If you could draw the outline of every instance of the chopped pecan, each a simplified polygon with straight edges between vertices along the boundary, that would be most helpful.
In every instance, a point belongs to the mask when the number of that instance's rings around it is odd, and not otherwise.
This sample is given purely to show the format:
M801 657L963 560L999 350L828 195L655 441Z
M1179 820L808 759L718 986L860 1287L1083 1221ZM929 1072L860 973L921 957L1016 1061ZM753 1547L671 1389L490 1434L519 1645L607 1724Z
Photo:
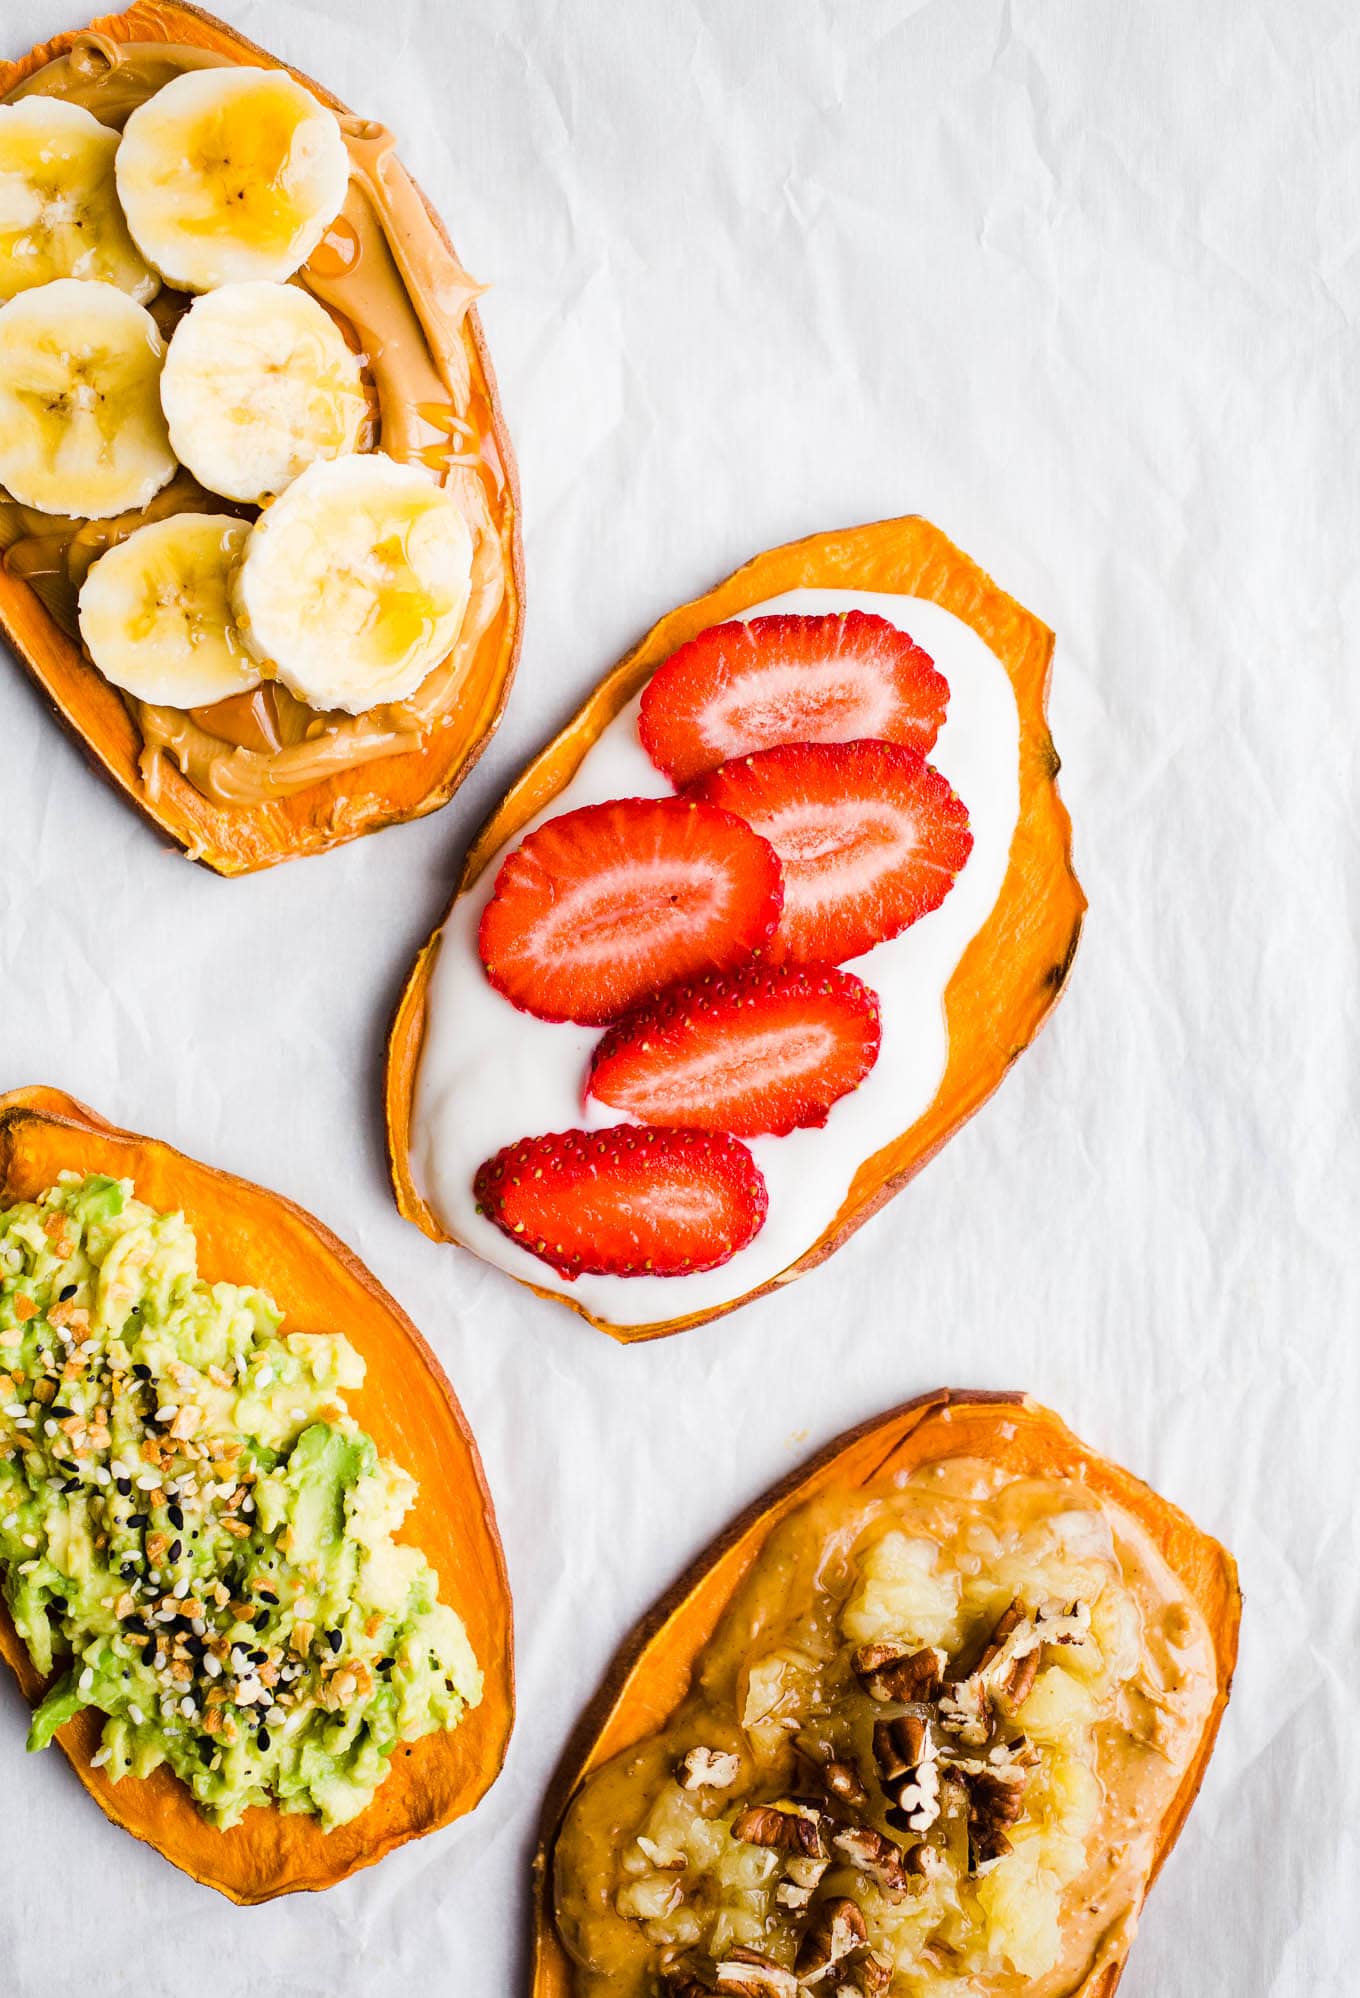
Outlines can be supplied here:
M792 1972L767 1956L743 1947L732 1947L726 1958L716 1966L716 1990L726 1998L798 1998L797 1982Z
M863 1914L856 1902L848 1897L837 1897L826 1900L818 1907L800 1942L794 1966L796 1976L801 1983L813 1983L867 1941L867 1930Z
M1023 1603L1018 1597L1013 1599L998 1621L974 1670L982 1674L999 1656L1009 1638L1025 1619Z
M906 1850L903 1860L904 1868L909 1875L927 1880L938 1875L944 1868L944 1857L939 1848L925 1841L920 1841Z
M739 1813L732 1823L732 1836L739 1841L811 1858L821 1856L822 1845L815 1814L784 1810L774 1805L751 1806Z
M1010 1708L1015 1709L1022 1705L1032 1690L1039 1671L1041 1654L1037 1646L1016 1658L1002 1689Z
M840 1980L834 1998L878 1998L889 1989L892 1973L890 1964L875 1953L866 1950L852 1967L848 1966L838 1973Z
M940 1780L936 1747L929 1722L919 1714L908 1714L875 1724L872 1744L885 1791L894 1806L888 1820L900 1829L921 1833L928 1830L940 1816Z
M911 1651L883 1642L859 1647L852 1658L853 1667L871 1697L880 1701L921 1702L933 1700L938 1693L941 1681L942 1659L938 1650L931 1646Z
M834 1834L831 1841L834 1852L857 1870L869 1874L889 1896L900 1896L907 1891L907 1877L903 1868L901 1849L891 1840L870 1826L844 1827Z
M676 1779L682 1788L692 1791L704 1788L727 1789L735 1783L740 1772L740 1759L736 1754L700 1746L692 1749L684 1756L676 1772Z
M1015 1823L1023 1813L1024 1772L1017 1768L1012 1775L988 1770L965 1776L968 1798L968 1826L970 1870L978 1872L1013 1850L1004 1828Z
M868 1802L868 1793L855 1765L848 1760L834 1759L826 1764L822 1772L822 1779L829 1794L840 1801L859 1807Z

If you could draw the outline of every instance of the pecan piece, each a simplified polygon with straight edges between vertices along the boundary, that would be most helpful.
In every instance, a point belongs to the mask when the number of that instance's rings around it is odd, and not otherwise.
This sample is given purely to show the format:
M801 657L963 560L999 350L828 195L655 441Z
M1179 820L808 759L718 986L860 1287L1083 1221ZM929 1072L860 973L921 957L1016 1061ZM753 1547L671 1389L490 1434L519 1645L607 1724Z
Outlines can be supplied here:
M727 1789L735 1783L740 1772L740 1758L735 1754L700 1746L692 1749L684 1756L676 1772L676 1779L682 1788L692 1791L704 1788Z
M829 1794L838 1800L854 1806L861 1806L868 1802L868 1793L855 1765L848 1760L834 1759L826 1764L822 1772L822 1779Z
M1023 1810L1024 1773L1009 1777L999 1772L984 1771L964 1777L968 1796L968 1830L970 1871L979 1872L1013 1850L1005 1829L1019 1820Z
M872 1744L885 1791L894 1806L888 1820L898 1828L918 1833L929 1830L940 1815L940 1778L935 1740L929 1722L919 1714L908 1714L875 1724Z
M867 1930L863 1914L856 1902L848 1897L835 1897L823 1902L816 1911L800 1942L794 1966L796 1978L805 1984L814 1982L867 1941Z
M1018 1597L1013 1599L998 1621L975 1668L975 1673L984 1673L1001 1653L1008 1639L1024 1620L1025 1614L1022 1601Z
M738 1814L731 1826L732 1836L739 1841L810 1858L821 1857L822 1843L815 1814L783 1810L774 1805L751 1806Z
M853 1669L872 1698L880 1701L925 1702L935 1699L940 1687L942 1666L941 1654L932 1646L909 1652L897 1645L877 1643L859 1647L852 1658Z
M908 1881L903 1867L901 1849L891 1840L871 1827L855 1826L841 1829L833 1835L831 1843L835 1853L856 1869L870 1875L889 1896L898 1897L907 1891Z
M797 1983L792 1972L768 1957L744 1947L731 1947L726 1959L716 1966L716 1990L726 1998L799 1998Z

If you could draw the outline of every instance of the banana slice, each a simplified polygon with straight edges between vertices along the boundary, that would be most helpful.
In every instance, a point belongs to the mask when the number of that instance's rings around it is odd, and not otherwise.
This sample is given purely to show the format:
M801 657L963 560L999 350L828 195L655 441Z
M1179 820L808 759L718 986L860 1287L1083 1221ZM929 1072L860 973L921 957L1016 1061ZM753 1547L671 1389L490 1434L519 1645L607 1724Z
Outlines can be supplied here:
M98 519L143 506L173 476L176 466L158 393L164 346L151 313L114 285L100 281L61 279L20 293L0 308L0 483L15 501L47 513Z
M120 136L81 106L58 98L35 95L0 105L0 301L61 277L108 281L144 304L157 293L159 282L134 245L116 196L113 167Z
M355 449L369 414L359 363L326 310L299 286L254 281L228 285L197 299L173 332L161 380L161 396L174 452L205 488L237 500L254 502L279 493L312 461L335 458Z
M263 677L233 624L228 585L249 533L249 524L224 515L181 513L136 529L95 562L79 594L79 629L92 659L106 679L141 700L183 709L205 705L254 688Z
M459 630L470 595L472 535L457 501L419 469L373 452L316 463L298 477L253 526L231 588L235 614L252 652L296 697L316 708L359 713L410 694L449 650Z
M137 108L128 119L115 161L117 190L136 246L170 284L198 293L238 280L285 280L306 260L344 204L348 183L348 156L336 117L284 70L228 66L189 71L173 79Z

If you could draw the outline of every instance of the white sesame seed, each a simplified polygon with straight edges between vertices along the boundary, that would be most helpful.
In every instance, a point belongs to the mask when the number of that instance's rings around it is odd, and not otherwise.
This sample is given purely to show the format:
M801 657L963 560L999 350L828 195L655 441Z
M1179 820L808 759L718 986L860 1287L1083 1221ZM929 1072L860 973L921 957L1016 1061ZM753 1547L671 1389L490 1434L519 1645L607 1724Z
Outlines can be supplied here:
M35 1571L39 1565L36 1560L32 1560L19 1564L18 1572L21 1574L29 1574Z
M145 1491L155 1489L161 1481L156 1473L144 1473L135 1480L137 1489Z
M4 1527L8 1530L12 1530L18 1523L18 1513L12 1513L4 1519Z
M111 1754L111 1749L106 1746L100 1748L90 1759L90 1767L95 1768L103 1767L109 1761Z
M267 1365L260 1368L256 1376L256 1386L262 1388L267 1387L272 1381L274 1377L273 1367Z
M39 1543L37 1537L30 1533L26 1533L21 1536L23 1546L32 1549L36 1549Z
M15 1402L5 1406L4 1413L8 1416L15 1417L24 1415L25 1409L25 1405L19 1402Z
M169 1422L178 1414L178 1405L168 1403L157 1407L155 1414L155 1419L160 1422Z
M94 1681L93 1669L87 1666L80 1674L78 1682L78 1687L82 1692L89 1691L93 1685Z
M92 1356L98 1351L98 1341L92 1338L86 1338L77 1349L82 1356Z
M56 1434L58 1426L56 1420L52 1418L48 1418L44 1420L43 1427L44 1434L51 1436Z
M94 1472L95 1481L102 1487L107 1487L112 1481L111 1474L105 1466L96 1466Z
M192 1719L196 1717L197 1709L193 1698L187 1695L180 1700L179 1712L186 1718Z
M222 1669L220 1661L212 1653L206 1653L203 1660L203 1667L208 1677L216 1679L221 1675Z
M15 1419L14 1428L24 1431L32 1431L34 1427L34 1422L33 1418L26 1416L22 1416Z
M173 1593L176 1598L181 1600L188 1595L190 1586L190 1577L182 1576L174 1585Z

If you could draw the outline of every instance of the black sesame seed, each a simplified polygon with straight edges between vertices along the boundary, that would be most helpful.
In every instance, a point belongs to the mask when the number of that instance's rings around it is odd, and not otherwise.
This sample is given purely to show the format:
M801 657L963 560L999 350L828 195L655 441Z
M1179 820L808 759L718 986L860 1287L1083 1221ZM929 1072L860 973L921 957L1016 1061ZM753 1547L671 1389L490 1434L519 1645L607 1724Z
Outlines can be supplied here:
M120 1573L124 1580L131 1581L137 1578L137 1564L131 1560L121 1564Z
M142 1363L134 1363L132 1370L135 1376L142 1381L149 1381L152 1377L152 1371L148 1364Z
M169 1518L174 1527L182 1530L184 1526L184 1515L181 1507L177 1504L171 1504L168 1509Z
M63 1494L68 1494L80 1489L81 1481L78 1477L72 1477L65 1481L62 1487Z
M76 1284L72 1283L63 1287L59 1293L59 1301L66 1302L70 1300L76 1293L77 1288Z
M177 1538L171 1543L166 1558L172 1563L179 1559L183 1550L182 1541Z
M70 1419L76 1412L69 1407L61 1404L53 1404L48 1411L51 1416L60 1419Z
M131 1478L121 1477L115 1480L115 1488L119 1495L125 1497L130 1496L133 1488Z
M396 1660L392 1657L385 1657L379 1660L377 1670L383 1674L389 1674L394 1668Z
M333 1653L339 1653L343 1643L343 1635L339 1629L331 1629L326 1634L326 1639Z
M256 1648L250 1651L247 1655L252 1664L263 1665L268 1661L268 1655L265 1650Z
M270 1738L267 1728L262 1725L257 1732L257 1745L261 1752L268 1752L270 1745Z
M125 1523L131 1528L139 1530L147 1526L150 1522L150 1514L146 1512L137 1512L129 1515Z
M277 1606L279 1599L276 1593L271 1590L262 1588L258 1591L261 1601L266 1603Z

